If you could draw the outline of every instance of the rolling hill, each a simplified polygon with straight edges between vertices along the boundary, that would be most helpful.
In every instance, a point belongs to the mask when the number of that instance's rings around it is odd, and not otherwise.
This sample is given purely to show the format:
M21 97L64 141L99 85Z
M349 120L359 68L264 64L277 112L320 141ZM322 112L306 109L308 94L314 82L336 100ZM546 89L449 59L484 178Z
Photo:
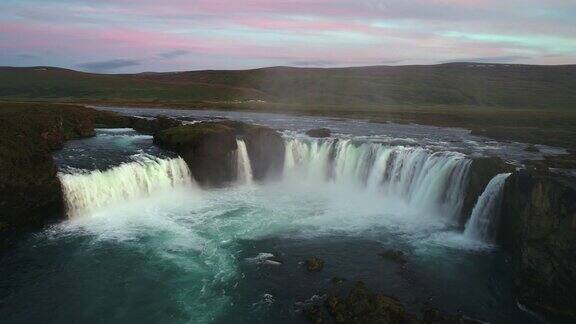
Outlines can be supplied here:
M96 74L49 67L32 67L26 68L0 67L0 100L44 100L64 102L147 102L178 103L195 102L224 103L245 102L296 105L306 107L328 106L355 107L411 106L486 107L524 109L570 109L576 107L576 65L554 66L542 66L466 63L451 63L446 64L423 66L384 66L341 68L302 68L280 67L232 71L218 71L214 70L183 72L125 74Z

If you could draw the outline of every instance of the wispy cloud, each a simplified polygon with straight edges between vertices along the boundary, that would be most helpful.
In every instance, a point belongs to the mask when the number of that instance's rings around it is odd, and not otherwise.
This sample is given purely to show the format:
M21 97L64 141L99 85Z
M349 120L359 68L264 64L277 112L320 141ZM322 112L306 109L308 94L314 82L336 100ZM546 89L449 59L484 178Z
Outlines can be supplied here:
M159 52L158 57L164 59L171 59L183 56L190 54L190 51L186 50L184 50L178 49L180 50L176 50L160 53Z
M141 65L141 61L130 59L111 59L113 60L100 61L84 63L78 65L78 67L89 71L96 72L108 72L116 70L123 68L136 66Z
M576 62L576 2L564 0L384 0L287 0L281 1L259 0L165 0L161 2L154 0L50 0L2 0L0 6L0 64L51 64L101 71L125 71L218 68L245 68L274 65L323 66L398 64L425 64L466 59L477 61L559 64ZM22 53L41 53L45 51L56 53L51 58L41 55L34 59L17 54ZM111 60L112 64L99 65L101 57L128 57L132 60Z

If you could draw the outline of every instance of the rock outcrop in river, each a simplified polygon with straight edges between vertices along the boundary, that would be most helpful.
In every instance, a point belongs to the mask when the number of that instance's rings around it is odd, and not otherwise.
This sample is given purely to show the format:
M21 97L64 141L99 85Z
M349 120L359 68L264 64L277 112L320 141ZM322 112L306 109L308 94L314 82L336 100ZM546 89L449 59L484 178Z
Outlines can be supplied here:
M312 129L307 131L306 134L307 135L314 138L324 138L329 137L331 136L331 132L330 129L324 128L319 128L315 129Z
M237 146L234 129L226 125L214 122L191 125L185 125L172 128L157 133L154 137L154 142L160 146L178 153L187 163L197 182L205 186L220 186L234 180L235 176L235 164L233 160L233 155L237 148Z
M238 149L236 138L241 138L245 141L249 157L252 163L252 171L255 180L263 180L268 177L280 174L283 166L284 156L284 142L279 133L270 128L233 121L223 121L221 122L210 122L174 127L157 133L154 137L155 143L182 156L187 163L197 182L204 186L221 186L236 180L236 162L234 158Z
M512 174L507 180L504 188L499 237L499 241L510 254L516 292L520 303L549 316L553 319L576 321L576 239L576 188L547 173L537 173L537 171L520 171Z
M140 133L145 134L153 135L161 131L174 127L180 126L182 123L175 119L164 116L158 116L152 119L140 118L132 118L131 123L131 127Z
M254 178L256 180L263 180L267 178L273 178L278 176L282 173L285 154L285 143L280 134L271 128L260 126L254 126L249 128L244 136L248 153L251 159Z

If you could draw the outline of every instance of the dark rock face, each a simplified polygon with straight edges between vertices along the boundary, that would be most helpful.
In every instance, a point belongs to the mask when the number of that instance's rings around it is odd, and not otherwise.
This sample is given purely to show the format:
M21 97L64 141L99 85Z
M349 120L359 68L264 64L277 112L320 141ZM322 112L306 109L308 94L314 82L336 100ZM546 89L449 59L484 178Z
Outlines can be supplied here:
M187 163L196 181L203 186L221 186L236 179L236 162L234 159L237 146L234 129L221 123L211 123L204 123L174 127L157 133L154 137L154 142L162 147L169 149L179 154Z
M277 131L267 127L259 126L254 126L246 131L244 138L251 163L254 179L261 181L268 178L273 178L279 176L283 170L285 154L285 142Z
M461 217L459 223L462 227L469 218L476 202L492 178L498 174L508 172L513 172L514 168L512 165L508 164L498 157L488 157L484 158L477 158L472 161L469 169L468 178L468 183L462 208Z
M280 175L283 169L285 153L285 143L280 134L275 130L265 126L248 124L243 122L227 120L218 123L225 125L234 129L237 136L245 141L252 168L254 179L260 181L270 178L276 177Z
M514 173L507 179L504 189L500 228L498 237L500 242L510 255L516 292L521 303L532 309L543 313L553 320L576 321L576 249L576 190L549 174L536 171L520 171Z
M262 180L279 175L283 167L285 148L284 141L278 132L270 128L236 121L227 121L209 122L174 127L158 132L154 137L155 143L161 146L174 151L183 157L186 161L196 179L200 184L210 186L220 186L237 179L236 160L237 147L236 138L241 138L245 141L252 168L254 180Z
M322 138L329 137L331 136L331 132L330 129L324 128L320 128L316 129L312 129L307 131L306 134L307 135L314 138Z
M134 118L131 127L137 131L141 133L146 134L153 135L161 131L174 127L180 126L182 123L175 119L164 116L159 116L154 119Z
M0 230L17 228L29 225L39 224L55 217L62 215L62 193L59 181L57 177L57 168L49 152L61 148L67 139L86 137L94 135L94 110L78 106L66 105L36 104L1 104L0 109L0 179Z

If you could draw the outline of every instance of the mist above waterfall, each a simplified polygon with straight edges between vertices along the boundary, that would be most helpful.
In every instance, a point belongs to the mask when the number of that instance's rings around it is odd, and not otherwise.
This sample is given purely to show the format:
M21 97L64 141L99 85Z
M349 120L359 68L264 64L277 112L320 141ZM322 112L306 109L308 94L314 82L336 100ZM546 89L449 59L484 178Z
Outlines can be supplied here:
M377 226L412 233L430 232L454 227L460 214L470 160L460 153L450 152L435 152L421 147L405 146L392 146L381 142L357 141L346 139L315 139L287 137L283 175L279 179L262 183L255 187L242 188L253 183L250 157L243 140L237 140L238 149L233 157L236 162L237 181L229 189L220 192L218 197L212 195L213 190L195 190L193 201L197 203L206 197L210 197L220 204L227 205L233 201L235 207L248 203L271 213L264 221L276 231L284 232L296 230L302 233L359 232L370 230ZM114 209L120 207L124 216L132 213L125 208L133 201L146 201L181 187L188 188L194 187L191 174L183 160L179 158L156 158L144 155L134 162L124 163L105 171L82 172L70 174L61 173L69 214L76 216L103 209L115 214ZM245 225L254 223L262 233L255 236L271 234L258 221L257 217L245 219ZM195 210L198 206L183 204L184 210ZM293 204L302 210L291 212ZM237 194L242 196L242 202L236 199Z

